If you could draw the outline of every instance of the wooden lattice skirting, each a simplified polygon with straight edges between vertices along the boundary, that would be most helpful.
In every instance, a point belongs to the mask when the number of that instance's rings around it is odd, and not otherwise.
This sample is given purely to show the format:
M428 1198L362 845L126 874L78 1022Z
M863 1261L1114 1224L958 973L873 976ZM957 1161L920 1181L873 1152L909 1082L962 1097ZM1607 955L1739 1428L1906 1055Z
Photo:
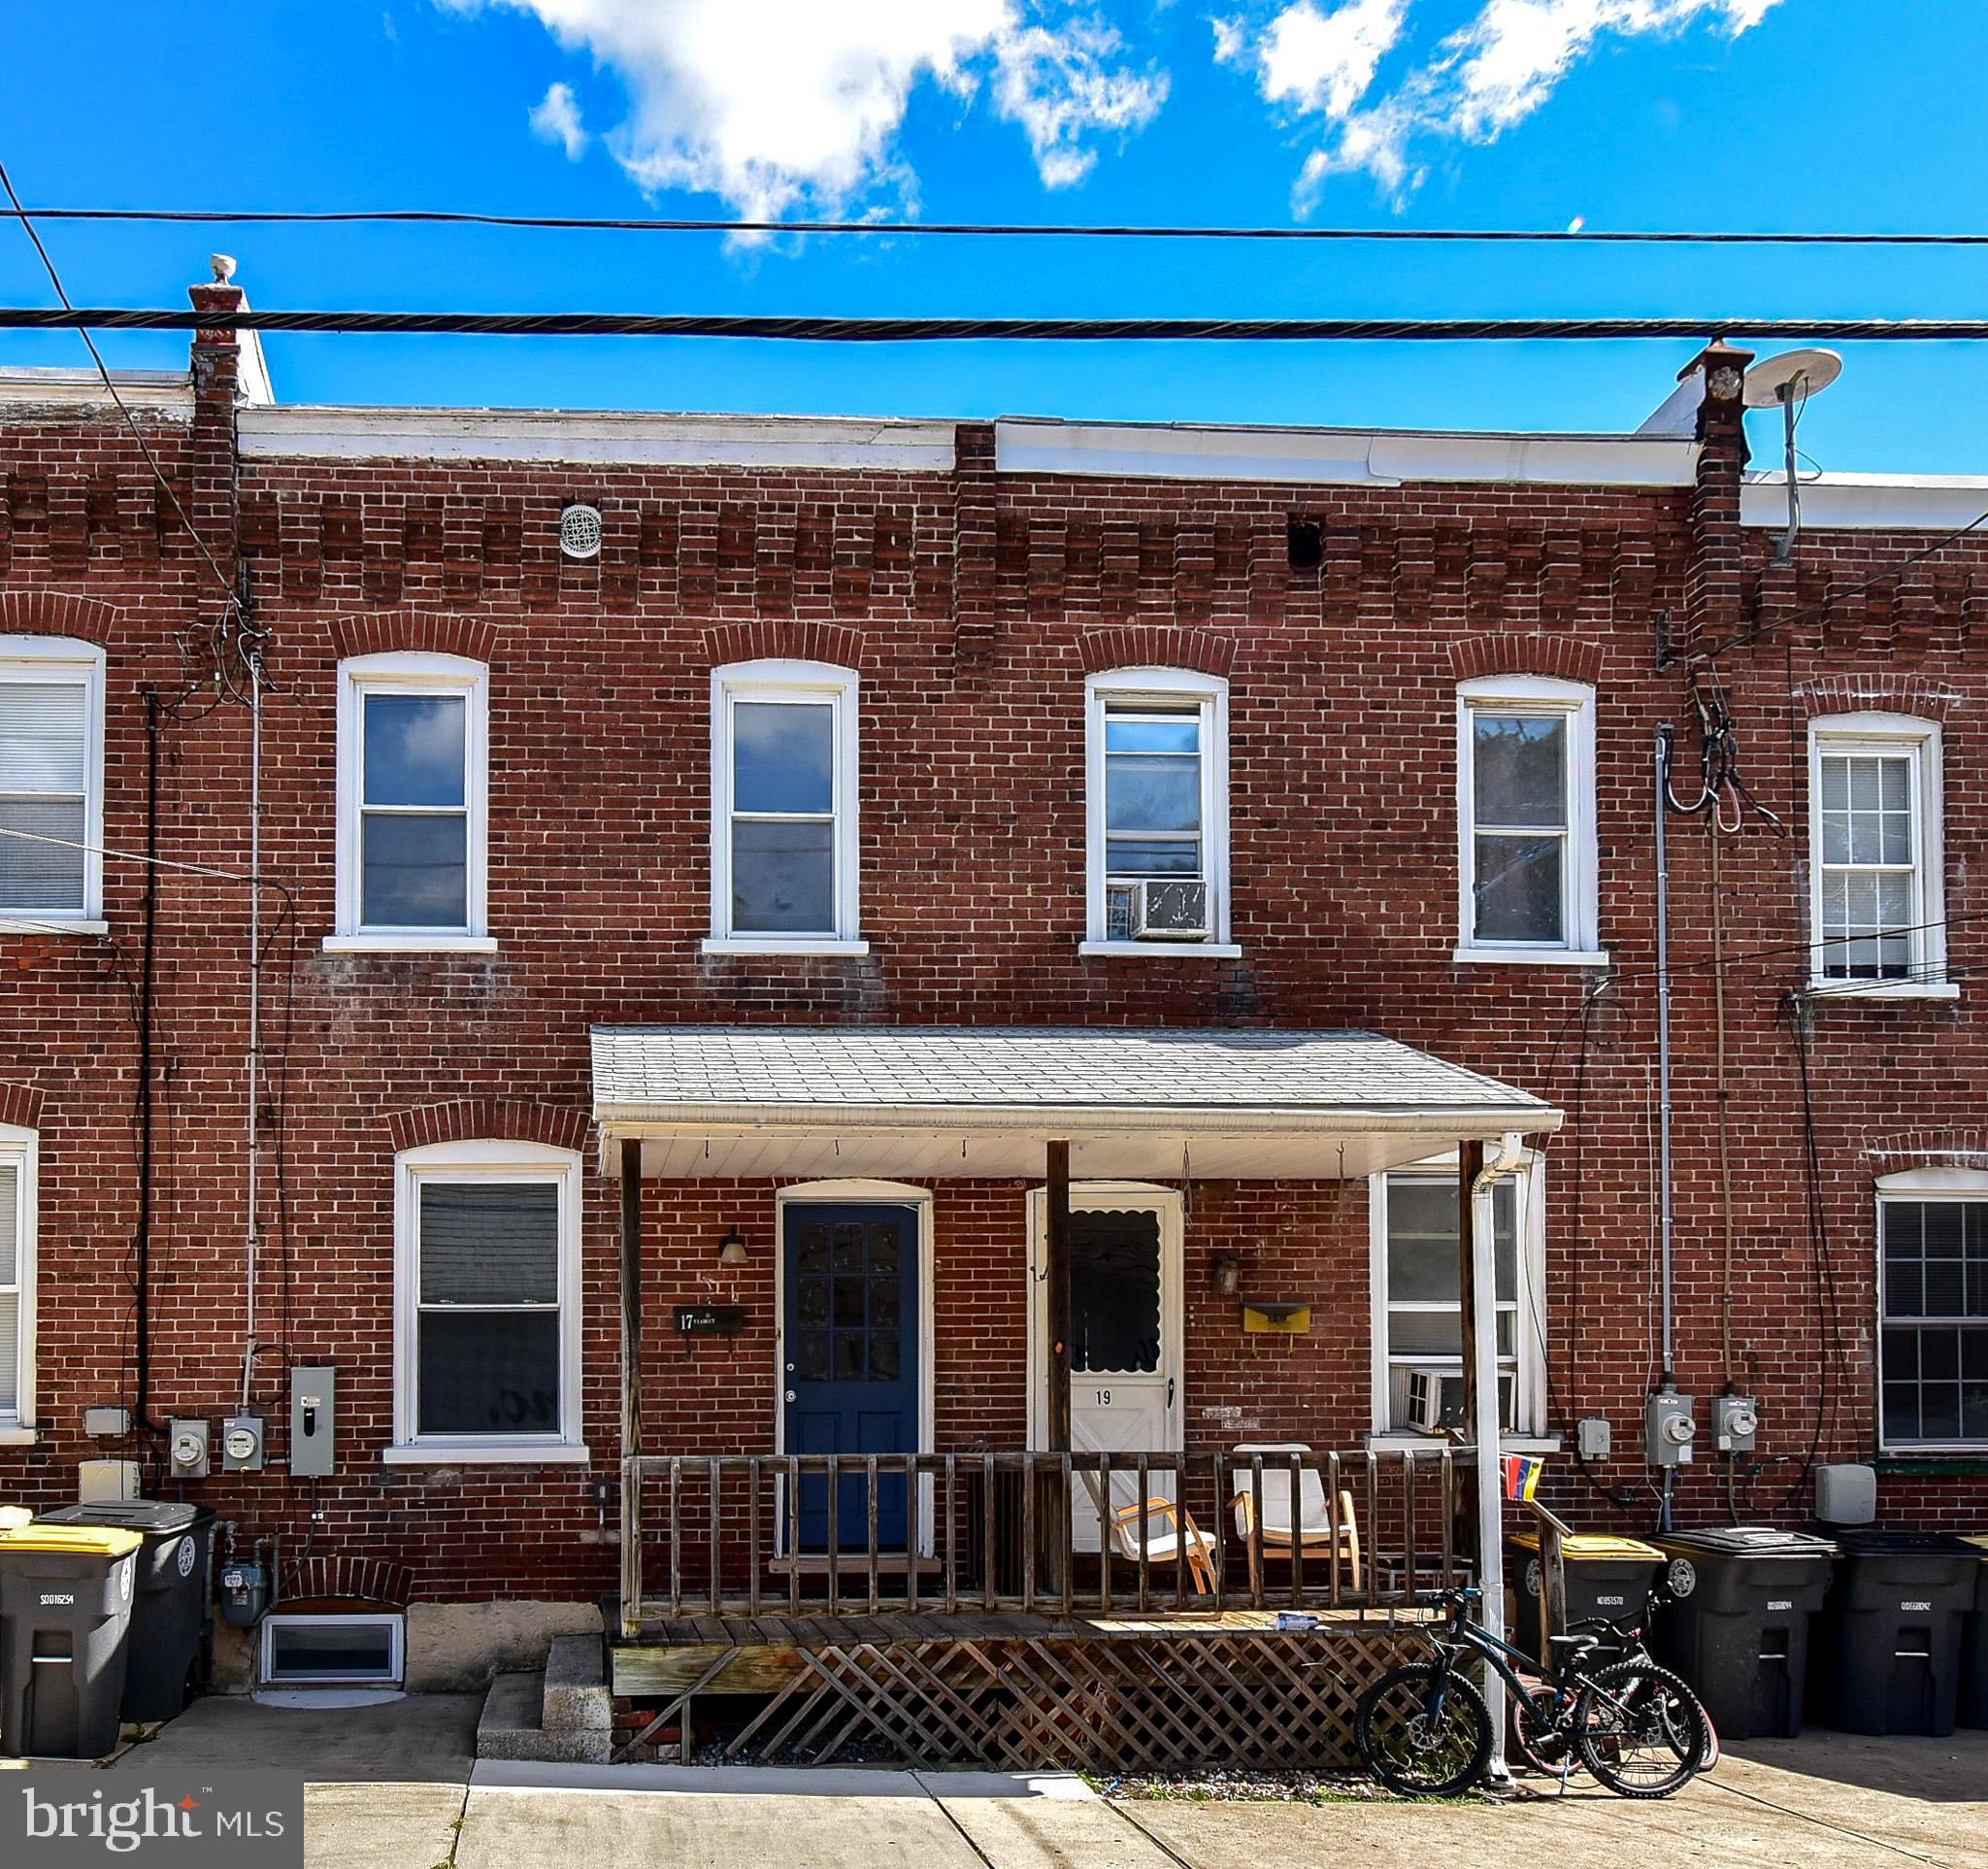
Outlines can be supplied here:
M695 1663L700 1692L736 1692L747 1683L767 1696L724 1752L770 1762L821 1764L879 1760L1013 1770L1080 1769L1103 1773L1215 1766L1295 1770L1350 1763L1353 1712L1361 1692L1386 1669L1424 1652L1418 1631L1376 1624L1331 1627L1309 1633L1073 1629L1021 1636L993 1633L887 1636L773 1649L741 1645L728 1665L717 1647L661 1652L685 1669Z

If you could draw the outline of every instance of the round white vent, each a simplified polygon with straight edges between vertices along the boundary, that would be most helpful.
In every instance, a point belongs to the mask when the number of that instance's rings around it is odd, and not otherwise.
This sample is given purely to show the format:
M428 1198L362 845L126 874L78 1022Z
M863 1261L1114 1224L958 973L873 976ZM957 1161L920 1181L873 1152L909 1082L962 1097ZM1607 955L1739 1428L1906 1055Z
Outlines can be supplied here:
M581 559L595 557L600 551L603 533L601 514L597 508L582 504L568 505L562 512L560 522L560 543L562 553L568 557Z

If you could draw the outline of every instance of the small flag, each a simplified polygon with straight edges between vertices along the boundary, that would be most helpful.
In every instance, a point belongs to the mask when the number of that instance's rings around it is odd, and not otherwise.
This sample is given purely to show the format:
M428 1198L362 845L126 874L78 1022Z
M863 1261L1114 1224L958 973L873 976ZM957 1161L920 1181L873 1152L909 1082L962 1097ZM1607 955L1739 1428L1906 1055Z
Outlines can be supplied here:
M1545 1462L1541 1458L1522 1455L1508 1455L1502 1457L1504 1495L1509 1500L1528 1501L1534 1498Z

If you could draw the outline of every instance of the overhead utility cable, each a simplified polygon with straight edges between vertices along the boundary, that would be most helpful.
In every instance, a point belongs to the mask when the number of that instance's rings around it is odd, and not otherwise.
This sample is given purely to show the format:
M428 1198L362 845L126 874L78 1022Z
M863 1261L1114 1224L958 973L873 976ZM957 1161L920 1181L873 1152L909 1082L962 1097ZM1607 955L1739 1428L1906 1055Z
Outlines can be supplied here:
M100 307L80 309L0 306L0 329L156 330L248 330L365 334L703 337L837 343L999 341L1049 342L1483 341L1704 339L1709 332L1733 339L1898 342L1972 341L1988 338L1988 319L1776 318L1706 317L1441 318L1311 317L1247 318L862 317L545 312L444 312Z
M1486 244L1961 247L1988 246L1988 233L1862 231L1497 229L1182 224L938 222L908 220L739 220L710 217L613 217L493 214L436 210L261 211L46 207L24 212L16 204L15 214L49 220L164 223L292 225L404 224L611 232L1134 239L1408 244L1424 243Z

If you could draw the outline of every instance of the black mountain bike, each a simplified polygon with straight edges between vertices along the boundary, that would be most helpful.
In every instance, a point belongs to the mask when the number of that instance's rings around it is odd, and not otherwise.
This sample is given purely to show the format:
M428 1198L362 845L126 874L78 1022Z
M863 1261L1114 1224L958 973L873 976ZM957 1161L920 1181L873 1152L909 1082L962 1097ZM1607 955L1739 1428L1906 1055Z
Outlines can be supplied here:
M1493 1727L1483 1696L1459 1664L1474 1655L1502 1678L1529 1732L1528 1755L1558 1774L1575 1759L1608 1789L1627 1798L1668 1797L1710 1764L1715 1745L1710 1722L1685 1682L1640 1653L1609 1659L1599 1636L1580 1631L1551 1638L1554 1660L1545 1677L1545 1691L1526 1684L1518 1670L1533 1659L1471 1619L1470 1606L1481 1593L1469 1587L1445 1593L1451 1615L1435 1661L1407 1664L1386 1674L1362 1696L1356 1712L1355 1742L1364 1763L1379 1782L1404 1796L1457 1796L1479 1782L1488 1768Z

